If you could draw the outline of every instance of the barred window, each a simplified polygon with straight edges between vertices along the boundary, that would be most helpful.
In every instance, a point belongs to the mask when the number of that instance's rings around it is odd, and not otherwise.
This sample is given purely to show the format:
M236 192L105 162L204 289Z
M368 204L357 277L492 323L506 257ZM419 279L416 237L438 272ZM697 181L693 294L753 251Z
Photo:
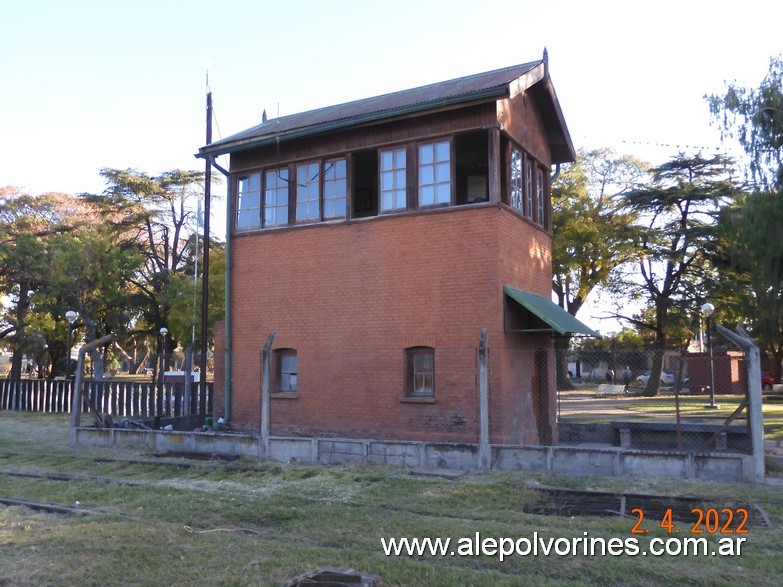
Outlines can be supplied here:
M430 347L411 347L406 350L406 393L408 396L423 397L434 397L435 393L434 380L434 349Z
M297 352L293 349L280 349L276 351L277 383L276 388L277 392L295 392L298 390L297 381L298 370Z

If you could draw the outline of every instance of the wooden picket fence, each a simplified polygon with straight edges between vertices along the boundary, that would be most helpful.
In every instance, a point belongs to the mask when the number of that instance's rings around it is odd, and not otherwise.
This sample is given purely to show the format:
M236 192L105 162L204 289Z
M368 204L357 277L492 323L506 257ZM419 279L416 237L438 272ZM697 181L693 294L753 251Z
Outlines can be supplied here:
M91 399L98 413L111 415L113 419L127 418L176 417L207 413L211 413L213 384L207 381L204 399L199 397L199 384L192 385L189 409L185 410L187 403L184 394L184 383L179 382L123 381L114 380L104 381L88 381L84 382L83 394ZM0 379L0 410L48 413L70 413L73 381L37 379ZM83 414L89 412L86 402L82 407ZM203 400L205 408L200 407Z

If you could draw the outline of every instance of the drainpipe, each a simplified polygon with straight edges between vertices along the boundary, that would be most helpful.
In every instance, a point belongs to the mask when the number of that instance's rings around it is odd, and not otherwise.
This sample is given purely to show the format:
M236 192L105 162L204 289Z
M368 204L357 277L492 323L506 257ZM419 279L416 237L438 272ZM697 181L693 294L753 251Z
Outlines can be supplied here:
M224 315L225 331L224 389L225 396L224 417L224 422L229 423L231 414L232 386L231 335L231 238L233 211L232 184L229 171L217 164L214 157L210 156L211 164L225 176L227 181L227 201L225 254L226 258L225 291L225 311Z
M559 177L560 171L560 163L557 163L555 167L555 171L550 180L550 185L554 183L557 179Z

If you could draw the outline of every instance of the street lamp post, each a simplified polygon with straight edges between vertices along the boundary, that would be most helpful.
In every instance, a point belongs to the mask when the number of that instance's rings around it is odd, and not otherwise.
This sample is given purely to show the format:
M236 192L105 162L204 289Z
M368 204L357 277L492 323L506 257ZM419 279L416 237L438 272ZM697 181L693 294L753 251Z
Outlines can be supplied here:
M166 369L166 337L169 330L164 326L159 331L162 338L162 361L161 359L163 373Z
M165 388L164 382L166 366L166 338L168 330L164 325L159 331L161 338L161 350L160 365L159 384L158 403L157 401L156 428L159 420L163 413L163 395Z
M67 350L66 355L66 379L67 381L70 377L71 343L72 326L75 321L78 317L78 313L72 310L66 311L65 317L68 322Z
M709 361L709 373L710 403L704 407L711 409L717 409L720 407L715 404L714 373L714 369L713 352L711 336L711 316L716 308L711 303L705 302L701 307L702 314L706 317L707 339L707 345Z

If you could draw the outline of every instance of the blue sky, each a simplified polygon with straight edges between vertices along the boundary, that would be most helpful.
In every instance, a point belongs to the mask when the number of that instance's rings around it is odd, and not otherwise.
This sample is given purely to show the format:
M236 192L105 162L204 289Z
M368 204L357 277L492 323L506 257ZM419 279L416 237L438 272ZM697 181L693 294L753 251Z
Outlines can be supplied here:
M625 1L431 0L373 0L201 1L0 0L0 185L18 185L33 195L50 191L99 193L105 188L98 173L102 167L133 168L153 174L176 168L201 169L204 164L192 156L205 141L205 77L207 60L213 62L209 78L215 105L215 139L260 123L262 111L284 115L539 59L547 46L553 80L576 148L611 147L658 164L677 152L677 145L720 149L718 130L711 126L704 94L722 92L727 80L756 86L767 71L770 57L783 53L783 2L748 0L740 3L717 0L638 2ZM223 227L218 204L213 226Z

